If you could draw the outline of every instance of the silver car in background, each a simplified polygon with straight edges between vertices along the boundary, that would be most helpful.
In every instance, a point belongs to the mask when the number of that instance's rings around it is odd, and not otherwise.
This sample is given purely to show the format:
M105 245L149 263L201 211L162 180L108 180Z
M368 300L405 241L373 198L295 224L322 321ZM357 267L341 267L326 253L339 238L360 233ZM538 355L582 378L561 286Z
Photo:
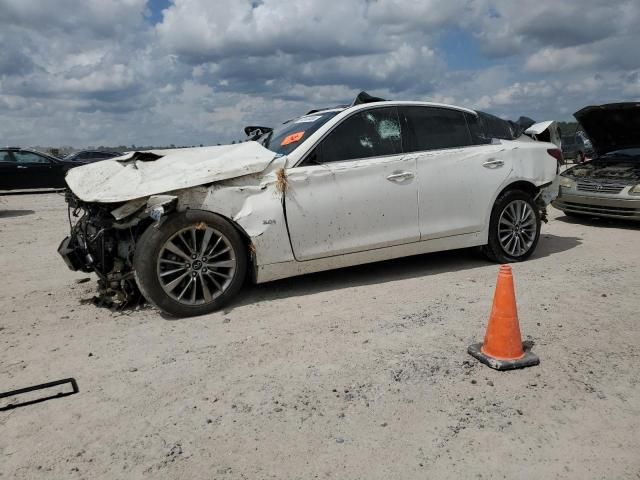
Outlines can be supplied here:
M574 114L590 138L597 156L592 160L568 169L560 175L560 190L558 198L553 202L553 206L563 211L566 215L576 217L585 216L613 218L640 221L640 103L630 102L585 107Z

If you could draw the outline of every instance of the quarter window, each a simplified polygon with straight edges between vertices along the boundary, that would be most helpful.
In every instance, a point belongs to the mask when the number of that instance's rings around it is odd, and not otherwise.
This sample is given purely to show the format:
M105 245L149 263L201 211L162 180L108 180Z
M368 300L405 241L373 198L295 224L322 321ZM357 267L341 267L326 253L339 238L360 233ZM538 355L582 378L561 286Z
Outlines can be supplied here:
M429 107L406 107L402 109L412 134L412 143L410 151L420 151L468 146L473 144L470 132L465 119L464 112L452 109Z
M322 143L322 156L324 162L330 162L398 154L402 153L402 134L396 107L387 107L362 111L355 114L345 120L334 129Z
M473 144L486 144L492 141L484 136L479 120L477 116L469 113L465 113L465 116Z

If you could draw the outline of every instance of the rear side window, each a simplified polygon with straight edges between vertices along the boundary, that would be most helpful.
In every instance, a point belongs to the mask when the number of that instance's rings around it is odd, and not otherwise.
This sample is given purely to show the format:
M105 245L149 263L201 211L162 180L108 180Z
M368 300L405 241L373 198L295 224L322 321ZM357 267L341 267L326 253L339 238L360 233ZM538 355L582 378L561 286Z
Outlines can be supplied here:
M518 137L518 132L516 132L512 123L508 121L487 113L478 111L478 117L485 136L489 138L492 138L508 140L513 140Z
M410 131L410 151L420 151L468 146L474 144L463 112L451 109L431 107L405 107L401 109L405 117L407 125Z
M356 113L339 124L327 137L322 144L322 158L324 162L330 162L399 154L403 152L402 143L402 132L396 107L385 107L367 110Z

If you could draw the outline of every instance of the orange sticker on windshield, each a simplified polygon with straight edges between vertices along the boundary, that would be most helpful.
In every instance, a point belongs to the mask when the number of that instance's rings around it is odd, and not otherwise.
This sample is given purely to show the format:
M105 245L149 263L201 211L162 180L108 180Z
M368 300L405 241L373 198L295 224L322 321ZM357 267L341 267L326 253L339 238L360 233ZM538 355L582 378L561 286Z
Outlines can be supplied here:
M290 135L284 138L285 139L281 142L281 146L285 146L299 141L303 138L305 132L304 131L300 131Z

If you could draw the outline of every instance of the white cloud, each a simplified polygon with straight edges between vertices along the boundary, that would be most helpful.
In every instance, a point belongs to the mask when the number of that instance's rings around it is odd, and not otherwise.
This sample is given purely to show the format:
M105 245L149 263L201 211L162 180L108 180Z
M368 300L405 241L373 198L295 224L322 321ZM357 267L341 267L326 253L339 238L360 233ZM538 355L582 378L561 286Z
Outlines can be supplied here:
M5 144L185 144L216 143L240 138L242 126L251 123L274 124L313 108L348 102L361 88L386 98L434 100L477 108L511 118L524 114L537 119L555 118L568 119L572 112L587 104L640 98L640 56L634 54L640 39L640 4L633 0L618 1L613 15L609 1L560 2L547 0L525 3L508 0L261 0L173 0L155 27L145 19L149 6L145 0L0 0L0 126ZM476 43L470 51L444 52L441 40L446 32L463 32ZM470 67L452 69L446 62L455 53L457 66L470 59ZM474 60L475 50L483 51L486 57Z
M598 55L586 48L574 47L558 48L548 47L540 50L535 53L528 58L525 63L525 69L532 72L543 73L550 73L565 70L574 70L587 68L592 66L598 62Z

